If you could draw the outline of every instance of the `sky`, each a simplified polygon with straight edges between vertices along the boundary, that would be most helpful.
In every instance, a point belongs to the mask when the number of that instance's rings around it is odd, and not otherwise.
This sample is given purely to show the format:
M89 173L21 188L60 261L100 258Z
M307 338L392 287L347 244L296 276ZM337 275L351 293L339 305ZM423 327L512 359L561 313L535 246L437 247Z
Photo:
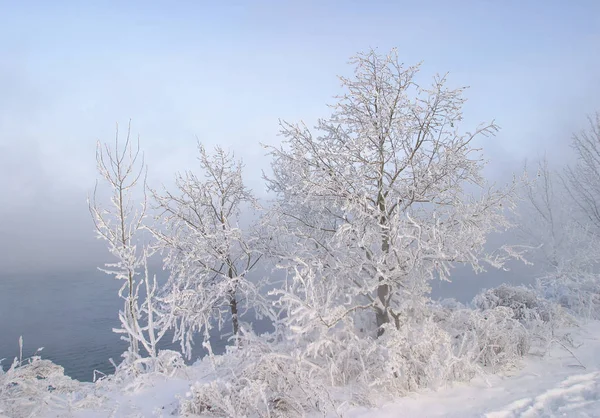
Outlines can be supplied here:
M333 96L341 92L337 75L351 75L350 56L373 47L384 53L396 46L401 59L408 65L423 61L422 74L426 77L449 72L449 86L468 86L464 129L495 118L501 133L483 144L486 157L491 160L488 176L502 178L526 160L544 155L560 163L569 160L568 138L586 125L586 115L600 109L600 2L594 1L299 1L125 1L0 1L0 265L4 273L36 274L86 269L108 260L103 244L96 240L86 201L96 182L95 141L112 141L116 122L124 129L131 118L133 134L139 135L149 168L149 183L155 187L171 182L175 172L196 168L196 137L208 147L219 143L244 159L246 182L260 195L265 191L260 174L270 163L259 143L277 144L278 120L315 122L318 117L326 117Z

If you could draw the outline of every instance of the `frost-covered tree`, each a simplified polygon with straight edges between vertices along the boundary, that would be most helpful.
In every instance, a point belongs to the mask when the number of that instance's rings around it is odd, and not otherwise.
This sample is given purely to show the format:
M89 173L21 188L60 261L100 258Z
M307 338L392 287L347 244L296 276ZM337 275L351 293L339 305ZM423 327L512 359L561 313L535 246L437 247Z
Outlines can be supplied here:
M199 143L199 161L203 179L190 171L176 176L176 192L166 190L161 194L153 192L164 227L154 231L163 250L165 267L170 270L170 277L167 287L168 295L165 300L169 307L171 322L186 354L191 356L191 344L194 333L202 330L207 344L210 330L215 323L220 330L227 319L231 319L234 336L240 331L239 317L249 309L256 309L259 315L265 311L257 286L246 277L261 258L261 254L255 250L255 239L250 233L242 231L238 223L241 211L257 208L257 201L242 180L242 162L235 159L235 155L217 146L213 155L209 155L204 147Z
M131 139L131 126L129 124L125 141L120 143L118 125L113 148L107 144L97 143L96 154L97 168L110 194L110 205L103 207L97 200L98 183L91 199L88 199L89 209L94 221L98 238L105 240L112 255L116 258L116 262L108 264L101 270L123 282L118 294L124 300L124 309L118 313L122 328L113 330L124 335L124 339L129 342L129 360L134 361L140 357L140 343L150 358L157 358L157 344L167 329L161 325L162 315L159 309L156 277L149 274L147 261L152 252L151 248L142 241L147 204L145 189L146 168L143 156L140 151L139 140L135 143ZM141 199L140 204L135 203L136 191ZM139 289L144 286L142 297Z
M503 189L488 188L481 174L484 163L480 151L472 144L476 137L493 135L498 129L494 122L481 125L471 132L460 131L464 88L452 89L446 87L446 76L434 76L431 86L423 87L416 81L419 66L403 67L395 50L384 57L373 51L356 56L350 63L355 66L354 78L339 77L346 92L337 99L328 118L319 120L314 132L302 124L282 123L283 144L267 147L272 158L272 174L265 177L278 199L272 211L272 236L279 245L274 252L291 275L291 280L280 292L291 325L308 332L316 326L331 328L341 321L359 321L352 314L361 311L373 312L373 323L364 325L381 335L388 323L398 328L421 309L432 278L448 280L454 263L468 263L477 271L483 270L485 262L500 267L508 255L487 254L484 249L488 233L509 227L504 211L513 207L514 185Z
M544 157L528 175L531 177L528 182L524 183L521 192L520 218L519 229L526 245L530 246L533 253L533 261L551 268L557 268L566 254L571 252L571 245L569 241L570 229L574 226L564 227L573 223L573 205L569 205L569 199L565 200L566 192L556 172L551 169L548 160ZM525 164L525 172L531 171Z
M597 112L594 116L589 118L589 126L587 130L582 130L580 133L573 136L572 145L576 155L577 161L575 165L567 167L565 171L565 179L568 186L567 189L573 201L577 207L590 224L594 226L594 233L600 236L600 112Z
M600 282L597 278L600 243L594 231L595 221L589 217L582 217L578 209L581 203L570 198L572 191L570 178L561 179L559 174L551 169L549 162L545 158L537 163L537 169L529 182L525 183L522 192L522 203L519 208L520 222L523 243L531 248L529 258L537 267L539 272L538 285L546 295L581 315L592 317L600 317ZM573 174L572 170L567 169L567 175Z

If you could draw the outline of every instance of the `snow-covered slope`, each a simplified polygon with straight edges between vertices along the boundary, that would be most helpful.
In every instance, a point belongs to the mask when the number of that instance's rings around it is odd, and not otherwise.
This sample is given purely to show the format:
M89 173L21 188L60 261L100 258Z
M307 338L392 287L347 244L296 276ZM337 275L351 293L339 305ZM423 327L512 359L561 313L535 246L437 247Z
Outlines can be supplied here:
M479 376L468 383L456 384L446 388L425 391L392 401L382 401L379 408L347 407L342 413L344 417L355 418L379 417L383 418L402 417L451 417L460 418L475 417L498 418L521 417L600 417L600 321L592 321L572 330L574 347L567 347L556 341L544 355L531 354L525 358L523 368L514 370L512 374ZM74 411L65 415L65 411L46 414L46 418L70 416L82 418L119 417L175 417L180 397L185 397L189 386L196 381L207 381L206 361L203 365L186 368L179 377L144 376L140 389L112 390L110 385L96 387L95 395L103 399L101 408L90 405L90 409Z
M379 417L383 418L402 417L454 417L459 418L476 417L497 418L526 417L600 417L600 322L594 321L583 325L573 332L573 336L575 348L569 348L572 354L557 343L553 344L544 357L531 355L526 358L524 368L517 370L510 376L487 376L483 378L477 378L467 384L456 384L451 388L417 394L384 405L377 409L358 408L348 412L345 416L355 418Z

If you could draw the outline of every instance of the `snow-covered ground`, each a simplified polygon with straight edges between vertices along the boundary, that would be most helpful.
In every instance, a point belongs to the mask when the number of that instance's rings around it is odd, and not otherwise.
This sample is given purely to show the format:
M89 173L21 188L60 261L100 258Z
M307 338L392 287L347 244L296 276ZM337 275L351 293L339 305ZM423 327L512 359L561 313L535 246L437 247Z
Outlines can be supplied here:
M524 368L514 371L513 375L498 376L496 375L473 379L469 384L456 384L451 388L435 391L428 391L403 398L376 409L357 408L346 415L353 418L380 417L462 417L510 418L515 417L600 417L600 322L595 321L587 323L572 332L575 348L569 348L572 354L556 342L543 357L529 355L524 361Z
M571 417L600 417L600 321L590 321L571 331L575 346L567 349L555 342L544 356L531 354L524 359L523 367L509 374L480 376L467 383L455 384L450 387L420 392L392 401L383 402L379 408L350 407L343 411L343 416L351 418L384 417L484 417L489 418L566 416ZM99 388L97 394L107 398L101 408L75 411L66 416L64 411L44 415L48 417L59 417L70 416L82 418L119 417L175 417L179 396L184 397L191 383L206 379L206 368L195 366L186 369L187 376L175 378L153 377L139 390L116 392Z

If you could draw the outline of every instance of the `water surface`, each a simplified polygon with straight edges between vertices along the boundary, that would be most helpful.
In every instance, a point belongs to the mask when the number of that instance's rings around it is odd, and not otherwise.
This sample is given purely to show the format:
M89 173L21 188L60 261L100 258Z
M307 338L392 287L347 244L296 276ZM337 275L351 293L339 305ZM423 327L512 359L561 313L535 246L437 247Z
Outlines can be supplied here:
M18 339L22 334L24 341L24 357L31 356L39 347L43 347L42 356L64 367L67 375L83 381L92 381L94 369L108 374L113 371L109 358L113 358L117 365L128 344L111 330L119 325L118 312L122 307L122 301L117 295L120 282L96 269L91 269L78 273L34 275L0 275L0 359L7 358L2 363L6 368L18 353ZM457 269L453 283L432 283L432 294L433 298L453 297L467 303L481 288L495 286L503 282L519 283L523 281L523 274L495 270L475 276L466 269ZM227 342L216 334L212 341L216 353L222 352ZM161 342L160 347L178 350L179 345L166 338ZM255 330L262 333L270 328L266 321L254 323ZM196 343L195 359L204 353Z
M128 344L111 330L119 326L118 312L122 307L122 300L117 297L120 282L96 269L76 274L20 275L0 276L0 359L5 358L2 364L6 369L19 351L18 337L23 336L24 346L23 357L31 356L39 347L45 347L40 355L64 367L67 375L82 381L92 381L94 369L107 374L115 370L108 359L112 358L118 364ZM173 343L170 334L159 343L161 349L179 349L179 343ZM213 348L216 353L222 352L227 341L216 335L212 340ZM199 344L195 344L194 359L205 353ZM264 330L268 325L259 322L258 327Z

